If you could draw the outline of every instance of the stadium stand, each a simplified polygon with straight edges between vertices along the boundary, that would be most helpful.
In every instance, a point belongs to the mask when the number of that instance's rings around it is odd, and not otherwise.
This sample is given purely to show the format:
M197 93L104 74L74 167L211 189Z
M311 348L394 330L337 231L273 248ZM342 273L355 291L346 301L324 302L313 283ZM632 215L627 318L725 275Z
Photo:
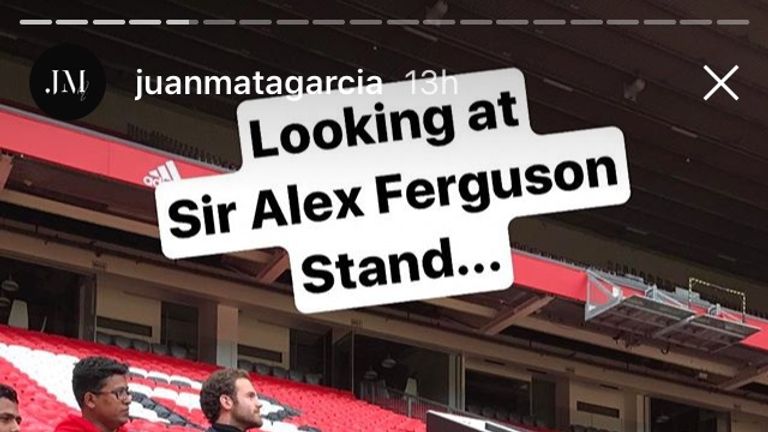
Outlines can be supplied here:
M49 431L68 414L76 413L78 408L71 389L72 366L80 358L92 355L108 356L130 364L129 384L134 397L130 407L132 420L128 427L130 431L155 432L180 432L200 429L208 426L199 406L199 390L203 381L215 366L109 345L97 344L2 326L0 330L0 380L13 386L19 391L26 432ZM261 412L264 419L262 430L283 432L294 431L368 431L423 432L427 428L422 421L405 417L356 399L350 393L281 378L252 374L253 381L260 394L263 405Z

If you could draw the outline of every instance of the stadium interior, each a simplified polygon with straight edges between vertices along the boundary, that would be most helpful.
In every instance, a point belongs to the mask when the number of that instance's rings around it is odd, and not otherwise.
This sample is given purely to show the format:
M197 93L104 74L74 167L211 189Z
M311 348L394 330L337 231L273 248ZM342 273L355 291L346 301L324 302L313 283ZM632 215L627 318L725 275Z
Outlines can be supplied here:
M1 90L0 127L15 132L0 138L0 380L20 389L26 431L45 431L77 407L68 385L74 360L92 354L109 355L131 364L131 431L180 432L207 427L196 397L202 379L218 365L248 369L264 403L265 431L426 431L427 410L495 421L520 431L623 432L768 432L768 266L768 150L764 144L768 114L720 98L704 105L696 91L707 78L694 60L710 50L738 57L743 70L733 81L767 99L765 50L768 9L758 0L738 0L732 7L757 23L745 29L696 28L684 33L601 27L576 33L557 28L509 27L506 39L456 26L421 28L222 27L213 37L202 28L148 27L137 33L125 28L23 28L3 18L0 28L0 82L26 82L32 60L56 40L65 39L90 47L102 59L110 86L99 110L80 122L62 123L41 116L23 85ZM462 72L514 65L526 72L532 125L539 134L618 123L625 132L633 188L631 201L619 207L513 220L509 226L510 253L516 284L503 291L304 316L293 307L287 252L277 248L173 261L161 255L152 189L145 180L148 172L170 162L199 176L232 171L241 164L234 119L237 97L160 96L132 104L136 61L178 74L251 73L353 74L359 66L393 81L414 68ZM334 0L323 6L313 1L243 3L237 6L203 1L124 2L119 5L79 0L79 11L95 18L124 17L150 7L160 18L254 16L292 19L314 17L419 18L430 2ZM447 18L456 17L669 17L710 16L721 11L710 2L649 0L633 2L628 13L606 0L590 8L563 1L478 2L451 0ZM5 0L0 5L0 16L64 17L67 5L39 0ZM644 82L641 92L627 98L626 89L641 76ZM244 39L260 50L238 49Z

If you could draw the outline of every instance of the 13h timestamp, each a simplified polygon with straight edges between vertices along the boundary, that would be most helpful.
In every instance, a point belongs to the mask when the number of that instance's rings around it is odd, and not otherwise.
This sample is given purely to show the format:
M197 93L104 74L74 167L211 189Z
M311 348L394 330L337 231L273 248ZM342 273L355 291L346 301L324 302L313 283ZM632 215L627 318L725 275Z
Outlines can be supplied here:
M420 75L416 70L411 70L404 76L411 81L411 94L416 95L454 95L458 94L458 82L455 76L448 76L445 69L442 69L439 74L436 70L428 70L421 71Z

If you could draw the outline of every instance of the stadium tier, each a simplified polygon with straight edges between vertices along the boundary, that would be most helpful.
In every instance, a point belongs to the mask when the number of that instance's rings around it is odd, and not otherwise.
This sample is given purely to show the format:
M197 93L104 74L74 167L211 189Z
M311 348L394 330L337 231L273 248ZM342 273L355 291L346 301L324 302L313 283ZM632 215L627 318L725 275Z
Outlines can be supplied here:
M3 326L0 330L0 381L16 388L19 393L25 432L48 432L69 414L76 414L78 409L71 387L72 366L78 359L93 355L102 355L117 359L130 365L130 388L133 394L130 412L132 420L127 427L130 432L178 432L199 430L208 426L199 405L199 391L202 383L215 366L147 353L15 329ZM324 387L254 374L252 378L263 405L261 410L265 431L318 431L327 432L374 431L423 432L427 428L422 421L405 417L356 399L350 393Z

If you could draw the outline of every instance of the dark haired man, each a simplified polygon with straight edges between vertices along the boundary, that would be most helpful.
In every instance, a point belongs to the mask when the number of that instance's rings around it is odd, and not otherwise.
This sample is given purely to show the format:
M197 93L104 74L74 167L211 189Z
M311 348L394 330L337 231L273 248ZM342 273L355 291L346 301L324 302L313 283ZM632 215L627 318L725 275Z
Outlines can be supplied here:
M73 371L72 384L74 394L81 411L82 417L70 416L62 422L55 428L55 432L125 432L123 425L129 421L129 407L131 400L127 378L128 369L127 365L105 357L87 357L76 363Z
M0 432L19 432L22 419L19 413L18 406L18 397L16 391L10 386L4 384L0 384Z
M202 411L211 424L211 428L207 432L241 432L263 425L260 413L261 404L253 385L246 371L235 369L223 369L212 373L202 386L200 393L200 403Z

